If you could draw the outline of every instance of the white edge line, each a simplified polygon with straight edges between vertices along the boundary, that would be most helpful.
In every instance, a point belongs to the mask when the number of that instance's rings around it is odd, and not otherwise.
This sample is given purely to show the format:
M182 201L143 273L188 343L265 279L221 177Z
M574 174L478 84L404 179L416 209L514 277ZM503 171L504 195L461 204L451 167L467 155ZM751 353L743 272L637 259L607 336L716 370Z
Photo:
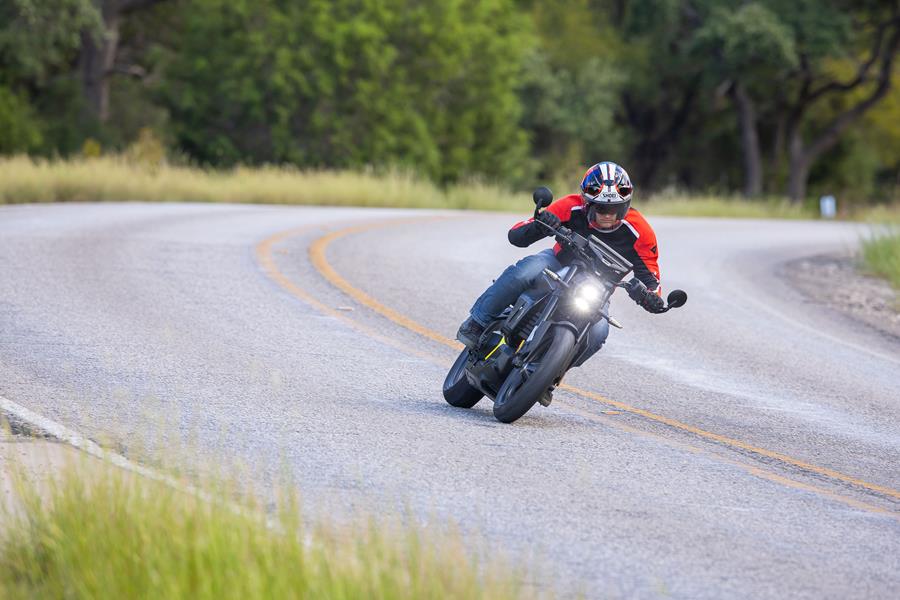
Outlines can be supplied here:
M208 502L212 502L216 499L209 494L176 479L135 463L120 454L104 449L100 445L68 428L23 406L0 395L0 409L19 420L52 437L92 456L125 470L164 484L178 491L190 494Z

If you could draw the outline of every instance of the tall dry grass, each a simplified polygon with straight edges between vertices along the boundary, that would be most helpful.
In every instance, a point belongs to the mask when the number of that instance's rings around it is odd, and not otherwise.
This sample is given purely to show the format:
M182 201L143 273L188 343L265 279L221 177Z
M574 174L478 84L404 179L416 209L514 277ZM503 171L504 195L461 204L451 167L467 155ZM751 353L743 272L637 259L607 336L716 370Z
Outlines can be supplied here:
M302 170L288 166L251 168L239 167L232 170L211 170L158 163L150 164L130 160L126 157L79 158L66 160L47 160L17 156L0 159L0 203L24 203L86 201L180 201L390 207L476 209L510 209L522 205L523 199L495 186L479 183L462 184L443 190L426 180L405 172Z
M641 207L642 211L650 214L664 216L693 217L747 218L758 219L772 218L785 219L807 219L816 217L815 213L803 205L791 203L785 199L773 198L749 200L738 197L696 196L683 196L657 195Z
M0 598L138 599L149 598L183 599L384 598L410 599L429 598L516 598L525 594L507 570L485 568L451 533L426 533L413 526L390 526L370 520L355 527L305 523L294 493L283 494L276 511L265 511L263 503L223 485L203 497L111 467L99 468L74 460L60 476L37 484L20 475L16 488L19 499L11 510L0 502Z
M364 170L360 171L304 170L288 166L239 167L231 170L216 170L168 164L162 154L130 151L122 155L50 160L20 156L0 158L0 204L81 201L179 201L382 207L485 210L527 213L531 208L528 193L485 182L471 181L442 188L409 172ZM640 196L635 205L647 214L674 216L750 218L816 218L815 209L776 198L750 201L736 197L704 196L664 193L649 197ZM900 222L900 205L862 210L844 216L851 218L878 221L890 220ZM576 185L553 185L557 196L571 193Z

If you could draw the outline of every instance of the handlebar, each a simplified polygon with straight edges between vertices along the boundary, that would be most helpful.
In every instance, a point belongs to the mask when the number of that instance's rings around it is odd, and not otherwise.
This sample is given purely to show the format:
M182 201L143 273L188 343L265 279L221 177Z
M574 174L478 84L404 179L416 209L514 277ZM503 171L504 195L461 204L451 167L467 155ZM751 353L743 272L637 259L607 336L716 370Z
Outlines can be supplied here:
M579 249L583 248L587 244L587 240L581 236L577 236L585 242L579 243L573 239L573 235L577 235L570 229L562 225L556 228L550 226L537 219L538 212L536 209L535 214L535 222L550 230L557 238L558 242L561 236L565 241Z
M588 254L585 250L590 244L589 240L562 225L555 228L544 223L537 218L540 212L539 208L535 208L535 221L551 231L559 243L564 243L574 249L576 253L589 260L593 260L594 256ZM687 300L687 294L681 290L672 290L666 300L666 307L660 312L665 312L684 305ZM618 282L613 285L627 290L631 298L634 294L647 292L647 286L636 277L627 282ZM632 267L630 263L626 263L629 271ZM610 252L616 253L607 247Z

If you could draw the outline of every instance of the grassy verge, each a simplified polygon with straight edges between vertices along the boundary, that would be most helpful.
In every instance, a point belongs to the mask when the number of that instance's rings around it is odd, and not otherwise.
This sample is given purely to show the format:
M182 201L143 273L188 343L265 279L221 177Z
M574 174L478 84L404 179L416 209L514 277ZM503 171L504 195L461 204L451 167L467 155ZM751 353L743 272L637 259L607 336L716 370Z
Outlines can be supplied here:
M425 180L402 172L378 174L372 172L306 171L288 167L237 168L233 170L217 171L163 164L141 164L119 157L46 161L19 156L0 160L0 203L14 203L72 201L117 201L128 200L161 201L234 202L278 204L502 210L521 209L523 197L498 187L476 183L464 184L444 190Z
M497 185L480 182L463 183L443 189L424 179L399 171L384 173L317 170L305 171L289 167L238 168L231 170L213 170L171 165L164 162L131 157L127 155L48 161L23 156L0 158L0 204L71 201L164 201L231 202L277 204L490 210L523 213L530 209L528 194ZM724 197L658 195L639 199L640 209L649 214L675 216L703 216L745 218L814 218L817 214L808 207L794 205L779 199L752 201ZM853 218L900 221L900 205L867 214L855 214ZM571 185L556 185L558 195L572 190Z
M868 270L890 281L896 289L900 290L900 230L894 230L888 233L877 234L863 241L862 246L863 261Z
M770 199L750 201L738 198L703 196L657 196L641 207L642 211L652 215L688 217L756 218L805 219L815 218L817 213L802 205L795 205L783 199Z
M170 599L283 598L514 598L522 592L503 570L480 569L459 542L400 527L388 528L371 523L348 531L303 523L294 497L287 495L273 519L252 500L242 500L237 510L232 502L210 502L114 468L87 470L83 464L66 469L66 474L41 486L21 481L17 486L20 501L16 510L7 509L0 516L0 598L165 598Z

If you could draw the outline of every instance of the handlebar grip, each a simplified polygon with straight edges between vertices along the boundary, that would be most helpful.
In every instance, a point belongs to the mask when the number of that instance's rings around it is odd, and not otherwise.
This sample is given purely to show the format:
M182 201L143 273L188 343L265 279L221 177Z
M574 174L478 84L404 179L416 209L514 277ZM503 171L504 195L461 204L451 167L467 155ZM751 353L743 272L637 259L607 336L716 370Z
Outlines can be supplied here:
M623 284L630 298L637 301L647 290L646 285L637 278L634 278Z

